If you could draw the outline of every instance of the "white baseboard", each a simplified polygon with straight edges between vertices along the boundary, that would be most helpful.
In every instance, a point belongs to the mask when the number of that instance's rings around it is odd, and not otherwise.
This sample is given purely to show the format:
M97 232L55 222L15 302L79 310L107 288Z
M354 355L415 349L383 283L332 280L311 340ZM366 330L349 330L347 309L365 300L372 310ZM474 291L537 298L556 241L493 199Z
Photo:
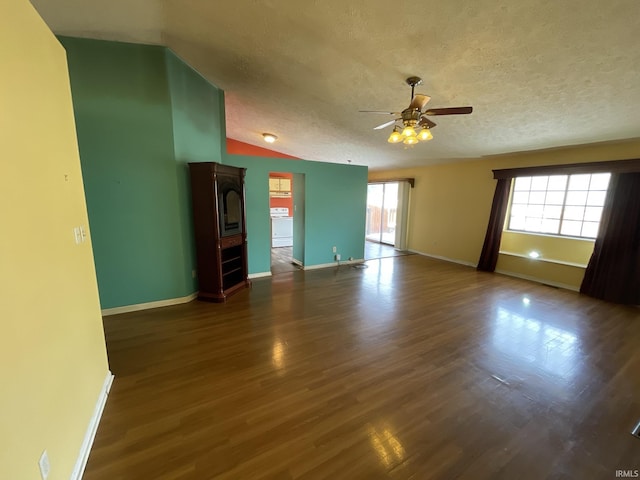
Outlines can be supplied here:
M113 315L149 309L162 307L187 303L197 298L197 292L184 297L137 304L111 308L102 310L101 312L103 316Z
M265 272L262 272L250 274L248 274L248 278L251 279L261 278L266 277L272 276L272 273L269 271Z
M472 267L476 269L477 263L474 263L458 259L455 259L447 257L426 253L419 251L410 249L409 252L436 259L458 264Z
M536 277L508 271L496 269L495 273L503 274L504 275L522 279L555 287L569 290L579 292L579 287L567 284L547 280Z
M95 437L97 430L114 377L112 373L108 371L98 397L92 417L87 428L83 442L71 476L69 480L81 480L84 472Z
M357 259L353 260L348 260L323 264L312 265L306 266L302 266L302 270L310 270L326 268L343 266L344 265L359 264L364 262L364 259Z

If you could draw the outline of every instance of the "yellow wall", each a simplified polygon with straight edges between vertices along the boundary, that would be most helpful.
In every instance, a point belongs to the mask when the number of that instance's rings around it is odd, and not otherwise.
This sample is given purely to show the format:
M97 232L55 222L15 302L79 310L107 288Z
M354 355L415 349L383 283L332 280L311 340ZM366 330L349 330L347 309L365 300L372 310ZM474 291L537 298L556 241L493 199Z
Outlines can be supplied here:
M579 291L585 269L593 252L594 240L578 239L505 231L503 234L500 249L501 254L497 266L497 271L539 280L554 285ZM531 259L528 255L534 249L541 256L537 259Z
M640 158L640 140L633 141L577 147L481 158L458 163L433 165L424 167L383 171L370 171L369 180L415 177L415 187L411 193L408 244L410 250L467 264L476 265L482 248L496 182L493 178L493 169ZM584 272L583 268L504 255L500 255L496 270L573 289L578 289ZM537 236L531 236L534 245L543 245L545 258L577 263L582 261L564 258L567 251L577 248L584 257L585 247L590 256L590 251L583 241L576 240L554 243ZM519 241L518 248L527 251L528 245ZM429 144L413 147L429 149ZM508 246L514 248L515 241Z
M536 261L560 263L564 263L585 268L593 252L594 240L590 239L580 239L564 237L544 235L540 235L510 231L504 231L502 237L500 249L502 253L518 256L528 257L529 253L534 249L540 256Z
M39 479L38 458L47 448L51 466L49 480L66 479L70 477L108 371L98 294L90 239L76 246L73 227L88 224L76 138L65 52L27 0L4 0L0 17L0 149L0 216L2 220L0 245L0 478L5 479Z
M370 172L369 177L372 180L390 177L415 177L415 186L411 191L408 230L408 248L426 254L443 257L465 263L475 263L478 258L484 236L495 184L492 178L492 173L483 162L466 162L461 164L443 164L433 166L387 172ZM489 198L488 204L477 198Z

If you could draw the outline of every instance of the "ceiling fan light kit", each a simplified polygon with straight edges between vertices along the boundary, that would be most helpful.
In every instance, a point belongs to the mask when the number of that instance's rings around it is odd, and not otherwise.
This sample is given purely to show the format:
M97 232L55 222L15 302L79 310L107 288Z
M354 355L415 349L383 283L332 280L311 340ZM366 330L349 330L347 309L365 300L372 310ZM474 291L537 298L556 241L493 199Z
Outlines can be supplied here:
M402 134L400 130L400 127L396 125L388 140L389 143L398 143L402 141L403 139Z
M407 126L401 131L399 126L395 125L394 129L387 140L390 143L397 143L402 142L408 145L412 145L420 142L420 141L424 142L433 139L433 135L431 133L429 128L425 125L418 133L413 126L409 125Z
M406 125L402 132L402 136L406 138L410 137L414 137L416 136L416 132L412 125Z
M423 128L418 134L417 136L419 140L424 141L428 141L432 139L433 137L429 128Z
M406 145L412 145L434 139L430 129L437 125L426 116L439 115L451 115L470 114L473 110L472 106L462 107L435 108L422 111L431 98L422 94L414 94L415 86L422 84L422 79L418 77L413 76L406 79L406 83L411 87L411 101L409 107L400 112L360 111L363 113L373 113L395 115L400 117L373 128L374 130L381 129L394 124L394 128L387 141L390 143L402 143ZM395 122L402 121L403 129ZM421 129L416 133L416 127Z

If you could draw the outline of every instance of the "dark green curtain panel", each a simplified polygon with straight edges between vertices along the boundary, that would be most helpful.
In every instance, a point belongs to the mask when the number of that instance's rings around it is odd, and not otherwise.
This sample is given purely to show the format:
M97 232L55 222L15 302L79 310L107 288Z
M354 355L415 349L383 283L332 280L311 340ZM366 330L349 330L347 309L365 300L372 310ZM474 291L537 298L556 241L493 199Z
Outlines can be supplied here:
M620 304L640 305L640 173L622 173L612 175L602 215L599 233L594 246L594 250L585 273L580 292L593 297Z

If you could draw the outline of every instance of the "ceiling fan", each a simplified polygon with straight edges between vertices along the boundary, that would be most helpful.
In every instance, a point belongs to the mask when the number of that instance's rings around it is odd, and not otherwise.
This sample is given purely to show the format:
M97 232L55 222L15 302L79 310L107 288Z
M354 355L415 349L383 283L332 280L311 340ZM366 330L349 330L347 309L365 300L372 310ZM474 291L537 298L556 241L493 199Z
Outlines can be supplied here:
M401 112L367 111L359 111L362 113L373 113L378 114L393 115L397 117L374 128L376 130L384 128L391 125L396 124L388 140L389 143L397 143L402 142L408 145L412 145L422 141L427 141L433 138L430 129L436 126L434 122L427 118L429 116L470 114L473 110L472 106L460 107L436 108L423 110L430 99L428 95L414 94L415 86L422 84L422 79L414 76L406 79L406 83L411 87L411 102L409 106ZM401 121L404 128L400 129L400 125L395 123ZM416 132L416 127L420 128L420 132Z

